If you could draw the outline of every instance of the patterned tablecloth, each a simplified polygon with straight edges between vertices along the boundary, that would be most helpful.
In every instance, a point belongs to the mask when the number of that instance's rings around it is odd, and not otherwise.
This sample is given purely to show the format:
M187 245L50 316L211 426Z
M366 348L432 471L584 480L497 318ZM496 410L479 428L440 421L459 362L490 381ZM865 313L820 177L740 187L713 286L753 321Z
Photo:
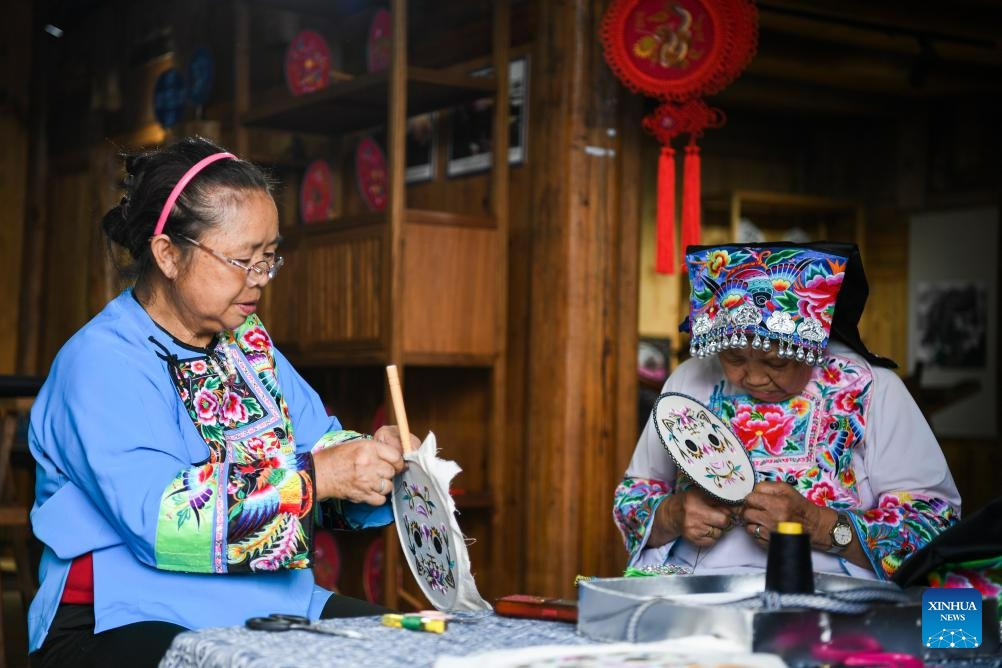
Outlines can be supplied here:
M179 634L161 662L160 668L289 668L331 666L358 666L364 668L431 668L439 661L448 666L465 665L484 668L495 665L485 656L474 662L450 661L448 657L458 657L538 646L590 646L594 652L610 650L619 645L602 643L578 634L575 625L561 622L528 620L501 617L487 613L466 613L462 621L451 622L444 634L408 630L383 626L379 617L369 617L320 621L317 625L325 628L357 631L363 636L358 639L325 635L299 630L280 632L256 631L241 627L217 628ZM969 656L927 664L944 668L1002 668L1002 656ZM593 658L578 663L544 661L545 665L608 665ZM723 640L712 639L711 647L718 651L725 649ZM744 654L745 659L773 656ZM676 665L671 663L652 662L641 665ZM740 665L761 665L748 660Z
M317 624L327 628L356 630L362 634L362 639L329 636L300 630L281 632L256 631L241 627L219 628L183 633L176 638L161 663L159 668L279 668L331 666L359 666L365 668L418 668L431 667L439 657L475 654L493 650L518 648L536 645L576 645L597 644L594 640L576 634L576 625L560 622L527 620L495 616L491 612L465 616L462 621L451 622L443 635L382 626L379 616L322 621Z

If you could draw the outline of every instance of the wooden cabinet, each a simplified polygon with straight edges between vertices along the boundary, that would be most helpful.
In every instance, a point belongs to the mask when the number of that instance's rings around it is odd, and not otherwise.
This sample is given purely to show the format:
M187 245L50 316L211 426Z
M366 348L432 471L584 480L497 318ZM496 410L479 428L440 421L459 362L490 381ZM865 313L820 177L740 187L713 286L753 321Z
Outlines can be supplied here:
M284 57L282 47L261 48L281 26L305 29L315 20L329 40L356 45L366 16L379 7L375 3L275 2L245 0L237 5L235 116L237 150L267 162L271 157L254 142L256 131L322 136L330 140L335 156L303 155L304 160L323 157L333 163L338 182L333 191L341 201L332 219L303 226L286 214L282 229L287 267L272 286L262 311L276 342L320 392L345 425L364 431L393 409L386 392L385 365L396 364L400 370L410 426L420 436L435 431L443 457L456 460L464 470L453 483L462 528L472 538L471 559L479 583L489 582L492 572L503 567L493 555L501 550L492 540L501 518L496 506L504 463L498 455L504 436L507 285L509 8L506 0L489 4L391 1L392 43L389 68L380 72L342 71L326 89L294 97L273 75ZM479 176L487 203L479 212L450 205L467 197L449 197L468 179L440 180L435 208L409 208L405 171L406 119L421 113L448 109L487 96L493 97L493 156L489 172ZM386 211L368 212L353 199L347 156L360 132L385 132L388 180ZM403 561L393 528L381 533L386 542L383 603L427 607L409 573L395 576ZM363 553L361 545L347 545L342 592L360 596L351 562ZM496 76L470 76L472 61L491 65ZM286 189L297 188L297 171L281 171ZM438 31L438 49L428 48L432 30ZM447 62L450 48L462 56L463 62ZM343 4L356 7L351 16L337 13ZM338 538L342 542L373 540L373 536ZM476 39L464 26L483 32L488 39Z

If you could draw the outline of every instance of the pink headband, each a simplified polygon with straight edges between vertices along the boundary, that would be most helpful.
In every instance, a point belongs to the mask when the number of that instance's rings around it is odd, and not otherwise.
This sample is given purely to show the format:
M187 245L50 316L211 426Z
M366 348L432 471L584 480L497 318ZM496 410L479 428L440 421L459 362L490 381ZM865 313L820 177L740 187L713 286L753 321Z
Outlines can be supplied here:
M185 173L174 187L166 201L158 219L153 235L156 236L161 234L172 209L182 191L191 180L203 169L207 166L219 160L228 158L237 160L236 156L228 152L221 152L210 155L196 163Z

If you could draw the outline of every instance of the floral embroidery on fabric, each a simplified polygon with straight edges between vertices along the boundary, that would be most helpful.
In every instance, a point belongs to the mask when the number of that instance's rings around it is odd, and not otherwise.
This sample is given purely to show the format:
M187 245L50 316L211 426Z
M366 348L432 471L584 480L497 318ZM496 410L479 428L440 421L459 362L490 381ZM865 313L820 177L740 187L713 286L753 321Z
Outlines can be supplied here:
M761 403L746 395L725 395L723 382L715 388L710 399L710 407L728 421L747 448L755 468L757 480L775 480L791 484L816 504L846 510L860 506L856 478L849 465L853 448L862 442L864 419L873 379L867 369L852 365L848 359L831 357L825 366L816 368L803 394L779 403Z
M764 247L733 245L725 248L703 249L686 256L691 288L690 300L692 333L690 351L693 357L705 357L733 345L750 343L767 350L774 342L781 345L781 349L810 365L821 364L827 347L837 296L841 287L846 266L846 257L813 249L784 246Z
M642 545L646 543L646 536L654 513L662 500L672 493L672 486L665 482L659 480L625 477L615 491L613 512L614 520L624 539L631 563L637 557Z
M210 452L207 464L181 471L163 495L156 545L158 567L170 570L230 572L308 567L312 533L313 485L312 456L297 453L288 408L279 391L270 338L256 316L251 316L240 328L224 334L208 357L180 361L172 367L178 392L196 429L205 441ZM211 566L204 562L211 554Z
M943 499L913 495L906 492L882 494L877 508L861 512L853 518L856 529L868 556L879 573L889 578L908 557L928 543L943 531L959 521L955 509Z
M998 618L1002 622L1002 556L998 556L956 563L945 564L929 574L928 579L929 585L933 587L960 588L973 588L977 590L984 596L998 598Z
M957 520L955 510L941 499L920 497L899 491L881 493L876 509L861 511L855 472L851 465L853 451L863 442L866 417L873 380L870 371L846 358L830 357L824 366L817 368L801 396L775 404L759 404L747 395L728 396L723 393L723 384L714 388L709 406L727 419L748 450L759 480L775 480L791 484L816 505L849 511L863 546L878 575L888 578L907 557Z

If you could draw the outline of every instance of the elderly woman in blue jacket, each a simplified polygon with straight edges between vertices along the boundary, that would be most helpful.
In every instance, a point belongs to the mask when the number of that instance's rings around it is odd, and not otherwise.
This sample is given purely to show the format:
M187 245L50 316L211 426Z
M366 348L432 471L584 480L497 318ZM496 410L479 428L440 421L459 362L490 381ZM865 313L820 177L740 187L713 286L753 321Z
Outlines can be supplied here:
M37 465L36 501L32 513L33 530L44 545L39 590L28 615L33 665L156 665L175 635L185 629L242 624L247 617L282 612L316 618L378 613L382 608L318 588L311 572L312 540L316 527L365 528L393 521L386 499L393 476L404 467L399 431L385 426L370 438L348 430L327 414L319 398L275 346L256 312L263 290L282 267L278 215L267 178L258 168L196 137L153 152L127 157L126 195L101 221L107 237L130 253L134 287L125 290L68 341L57 356L32 411L29 444Z

